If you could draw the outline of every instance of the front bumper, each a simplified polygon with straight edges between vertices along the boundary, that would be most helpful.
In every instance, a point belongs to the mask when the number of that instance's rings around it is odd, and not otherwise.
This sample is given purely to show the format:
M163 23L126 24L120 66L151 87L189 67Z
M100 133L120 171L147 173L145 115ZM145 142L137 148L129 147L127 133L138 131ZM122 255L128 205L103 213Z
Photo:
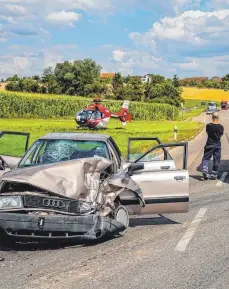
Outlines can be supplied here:
M97 214L85 216L67 216L63 215L53 216L38 216L25 214L11 213L0 213L0 228L3 233L9 237L19 240L29 240L27 241L36 240L45 241L57 239L62 240L79 240L83 241L90 240L99 240L108 237L113 236L126 229L120 222L108 217L102 217Z

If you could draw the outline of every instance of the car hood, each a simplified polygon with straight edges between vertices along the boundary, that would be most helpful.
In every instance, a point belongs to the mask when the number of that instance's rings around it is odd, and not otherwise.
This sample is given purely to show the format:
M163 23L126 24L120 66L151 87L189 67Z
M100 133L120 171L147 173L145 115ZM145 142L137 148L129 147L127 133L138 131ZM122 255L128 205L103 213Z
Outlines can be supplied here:
M79 191L82 196L88 193L88 188L86 182L88 178L88 174L98 174L110 166L112 162L106 159L100 158L89 158L85 159L81 159L62 162L53 164L34 166L35 167L18 168L9 172L5 173L2 177L2 181L10 182L25 183L49 192L55 194L60 195L71 198L78 198Z
M36 188L56 195L60 195L65 197L79 200L80 199L90 203L96 202L101 204L101 205L110 200L112 202L117 196L120 193L125 189L129 189L138 195L143 204L144 204L142 193L136 182L132 180L130 176L124 171L114 174L108 174L107 178L102 183L100 178L101 172L108 168L113 162L104 158L94 157L93 158L89 158L67 161L59 163L23 168L19 168L6 173L2 177L2 182L10 182L24 184L28 184Z

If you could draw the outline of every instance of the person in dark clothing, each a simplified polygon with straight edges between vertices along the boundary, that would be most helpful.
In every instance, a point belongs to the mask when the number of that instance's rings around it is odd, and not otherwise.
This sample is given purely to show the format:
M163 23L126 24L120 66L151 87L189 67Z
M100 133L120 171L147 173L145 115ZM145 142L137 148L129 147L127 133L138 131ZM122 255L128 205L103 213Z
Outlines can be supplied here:
M219 122L219 114L216 112L212 114L212 123L207 124L206 129L207 134L208 136L206 144L204 150L204 155L202 161L202 173L205 180L209 179L209 178L214 180L218 178L217 177L219 172L219 167L221 159L221 137L223 136L224 132L224 128ZM210 160L213 155L213 166L211 175L209 175L208 169L208 165Z

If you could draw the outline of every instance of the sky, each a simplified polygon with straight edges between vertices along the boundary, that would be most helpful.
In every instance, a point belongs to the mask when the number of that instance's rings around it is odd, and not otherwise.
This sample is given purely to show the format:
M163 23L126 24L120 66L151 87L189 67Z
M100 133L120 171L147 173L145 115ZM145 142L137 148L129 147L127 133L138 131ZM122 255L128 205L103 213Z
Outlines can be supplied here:
M229 72L229 0L0 0L0 78L5 78L15 74L22 76L40 75L44 69L50 66L54 67L57 62L70 61L78 59L91 58L103 67L103 72L120 72L124 75L143 75L147 73L153 73L171 77L176 73L180 78L195 76L222 76Z

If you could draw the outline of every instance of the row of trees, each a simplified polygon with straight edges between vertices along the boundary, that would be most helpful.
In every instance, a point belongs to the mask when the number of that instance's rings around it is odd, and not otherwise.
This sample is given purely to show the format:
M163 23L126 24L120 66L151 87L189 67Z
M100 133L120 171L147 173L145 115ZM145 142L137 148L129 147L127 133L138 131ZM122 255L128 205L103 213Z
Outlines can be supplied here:
M229 90L229 74L227 74L221 79L217 77L214 77L211 79L206 80L198 81L194 79L189 81L187 80L181 80L179 81L181 86L187 86L200 88L219 89Z
M84 59L71 62L67 61L57 64L54 69L50 67L44 70L43 74L41 76L25 77L21 78L16 75L7 79L6 89L10 91L17 91L39 93L57 94L78 95L80 96L101 97L108 99L139 101L151 102L168 103L176 106L180 106L182 100L181 95L182 91L180 87L179 80L175 75L173 79L165 79L163 76L151 74L151 82L142 85L141 78L128 76L129 77L123 77L119 72L112 78L101 79L101 73L102 67L94 61L90 59Z

